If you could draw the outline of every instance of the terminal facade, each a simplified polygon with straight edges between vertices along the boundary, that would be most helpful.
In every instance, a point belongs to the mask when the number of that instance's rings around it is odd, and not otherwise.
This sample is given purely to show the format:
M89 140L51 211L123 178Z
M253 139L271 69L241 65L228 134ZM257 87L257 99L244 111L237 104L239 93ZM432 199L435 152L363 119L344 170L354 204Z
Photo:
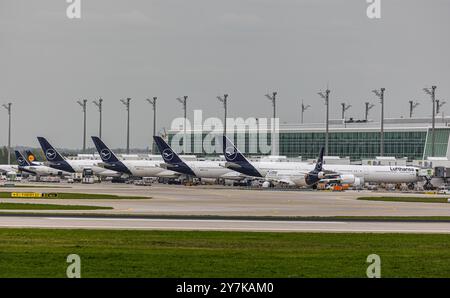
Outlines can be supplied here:
M431 118L396 118L394 119L385 119L384 130L384 156L394 157L399 159L416 160L424 160L432 156L432 127ZM342 120L330 120L329 131L329 139L328 156L334 156L345 157L353 160L374 159L380 155L380 123L369 121L355 121L351 119L346 121ZM321 147L325 145L325 124L280 124L278 146L278 155L296 158L310 159L316 157ZM450 117L436 117L435 124L435 157L449 157ZM250 152L249 132L236 132L234 138L241 151L253 156L270 154L259 152ZM187 131L187 135L191 137L191 153L199 155L211 155L204 152L195 152L195 148L203 148L194 143L207 137L208 132L199 132L195 131ZM237 134L245 134L245 148L239 146ZM176 133L184 132L171 130L169 134L169 142ZM201 139L197 134L202 134ZM270 145L270 133L268 137Z

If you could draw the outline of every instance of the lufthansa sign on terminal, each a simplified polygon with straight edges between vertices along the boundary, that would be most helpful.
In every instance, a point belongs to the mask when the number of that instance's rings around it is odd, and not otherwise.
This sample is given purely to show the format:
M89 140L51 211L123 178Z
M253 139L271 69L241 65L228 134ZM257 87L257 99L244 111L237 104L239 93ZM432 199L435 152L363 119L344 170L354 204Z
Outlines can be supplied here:
M12 192L11 195L12 198L53 198L57 197L57 194L55 193L44 193L26 192Z

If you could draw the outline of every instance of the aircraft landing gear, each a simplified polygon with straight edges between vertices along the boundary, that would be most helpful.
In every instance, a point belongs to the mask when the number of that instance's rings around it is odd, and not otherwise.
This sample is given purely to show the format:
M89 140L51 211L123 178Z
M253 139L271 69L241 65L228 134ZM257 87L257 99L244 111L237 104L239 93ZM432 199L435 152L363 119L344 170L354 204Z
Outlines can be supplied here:
M431 183L431 177L425 177L426 181L426 182L423 187L425 191L426 190L434 190L435 188Z

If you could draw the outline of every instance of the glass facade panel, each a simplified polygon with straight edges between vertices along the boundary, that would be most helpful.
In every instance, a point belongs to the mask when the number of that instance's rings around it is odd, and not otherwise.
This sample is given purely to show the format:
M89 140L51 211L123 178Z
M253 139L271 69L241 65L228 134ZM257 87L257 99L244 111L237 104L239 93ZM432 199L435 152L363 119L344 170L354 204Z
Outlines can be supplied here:
M344 157L349 157L353 160L369 158L373 158L380 155L380 134L376 131L340 131L338 132L330 132L329 137L329 150L328 155ZM428 133L428 139L426 130L401 130L397 131L385 131L384 136L384 155L399 158L407 157L409 160L416 159L422 159L425 152L425 157L431 154L431 132ZM279 154L291 157L316 158L321 147L325 145L325 132L282 131L279 135ZM450 132L450 128L436 128L436 156L445 156L447 151L447 146ZM259 148L257 140L249 145L249 134L245 132L245 145L243 149L238 140L238 134L235 135L234 141L238 146L241 151L250 155L257 155L264 154L259 151L250 150L251 148ZM193 148L202 148L199 139L191 135L191 154L204 155L204 152L195 152ZM267 146L271 146L270 134L267 141ZM207 134L205 132L200 139L204 139ZM169 134L169 140L171 140L173 134ZM200 144L194 144L195 140ZM221 134L216 137L221 138Z

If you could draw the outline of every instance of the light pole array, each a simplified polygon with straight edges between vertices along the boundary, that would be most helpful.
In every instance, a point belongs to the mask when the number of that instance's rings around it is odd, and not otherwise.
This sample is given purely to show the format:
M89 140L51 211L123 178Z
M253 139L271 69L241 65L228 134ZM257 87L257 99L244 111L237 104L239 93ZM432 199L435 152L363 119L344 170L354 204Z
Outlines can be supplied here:
M410 113L409 117L412 118L414 109L419 105L421 104L417 102L415 102L412 100L410 100L409 103L410 109Z
M86 108L87 100L88 99L84 99L81 101L77 101L78 104L82 107L83 115L83 153L87 152L86 151L86 112L87 106Z
M380 90L372 90L373 93L378 97L379 97L381 105L381 120L380 139L380 156L384 156L384 96L385 88L381 88Z
M128 99L121 99L120 101L125 105L127 113L127 144L126 151L128 155L130 152L130 104L131 98L126 98Z
M223 135L226 135L227 127L227 100L229 95L228 94L224 94L223 97L219 96L217 96L217 99L221 102L223 103L224 109L224 124Z
M345 103L341 103L342 109L342 120L343 118L345 122L345 113L351 106L352 105L348 105Z
M156 136L156 107L157 97L153 97L152 99L147 98L146 100L152 105L153 113L153 137ZM152 154L155 154L156 149L156 145L153 138L152 139Z
M323 92L319 92L318 94L321 98L325 100L326 110L326 125L325 144L325 155L328 155L328 149L329 131L329 95L331 91L327 88L325 91L325 95Z
M7 156L8 164L9 166L11 163L11 111L12 103L8 103L1 105L7 110L8 114L8 146L7 150L8 158Z
M103 100L101 97L98 101L94 100L93 103L97 106L99 113L99 138L102 139L102 113L103 105L102 107Z
M367 123L368 119L369 112L375 105L368 102L365 102L365 120Z
M185 96L181 97L183 98L179 97L176 99L182 104L184 113L184 129L183 144L183 148L184 154L187 154L187 134L186 130L187 120L187 102L188 96Z
M426 94L430 95L432 102L432 157L436 156L435 155L435 91L437 87L436 86L432 86L430 90L430 88L423 88L423 90Z

